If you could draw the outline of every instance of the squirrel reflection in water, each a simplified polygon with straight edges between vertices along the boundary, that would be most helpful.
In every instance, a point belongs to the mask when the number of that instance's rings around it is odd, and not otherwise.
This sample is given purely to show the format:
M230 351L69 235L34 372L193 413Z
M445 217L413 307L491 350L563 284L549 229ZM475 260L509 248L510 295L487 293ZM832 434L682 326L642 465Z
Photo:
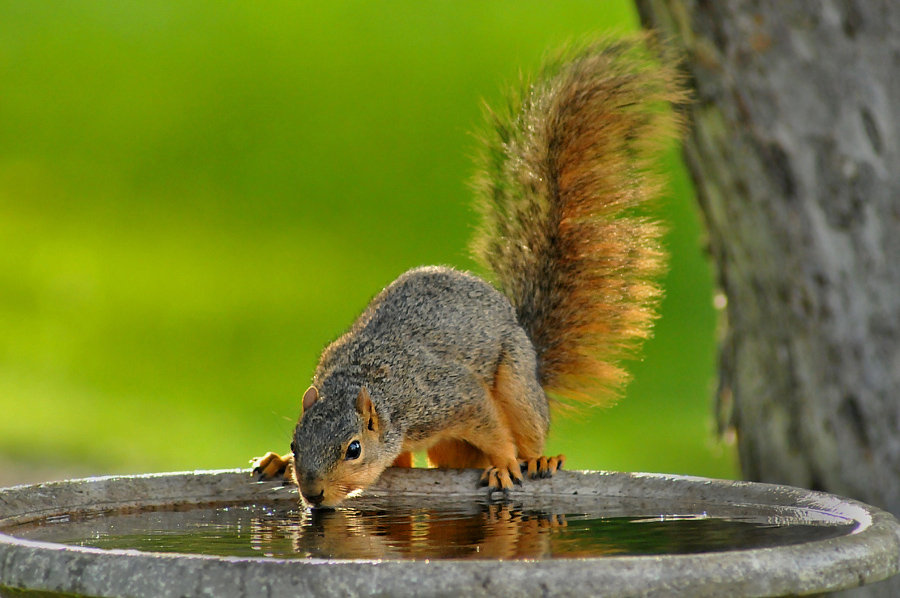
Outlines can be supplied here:
M464 509L445 510L428 508L407 508L389 511L381 508L341 508L333 510L307 509L292 513L289 518L254 518L251 524L251 543L261 554L281 554L292 553L301 558L334 559L525 559L548 558L554 556L557 537L568 525L565 515L504 502L500 503L473 503ZM594 544L589 551L590 557L618 552L614 547ZM567 557L588 556L588 551L570 547L565 552Z

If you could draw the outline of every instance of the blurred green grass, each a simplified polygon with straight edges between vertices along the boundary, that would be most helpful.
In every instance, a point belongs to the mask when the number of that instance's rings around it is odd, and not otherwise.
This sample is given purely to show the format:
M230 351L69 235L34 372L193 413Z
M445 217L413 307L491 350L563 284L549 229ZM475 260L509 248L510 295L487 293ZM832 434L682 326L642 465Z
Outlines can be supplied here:
M482 102L497 103L505 86L536 66L545 50L589 32L636 29L634 9L626 1L317 3L277 1L260 4L161 1L130 3L0 2L0 456L24 462L84 464L97 473L243 466L252 455L284 448L320 350L345 329L373 295L407 268L428 263L472 268L465 246L475 220L468 184ZM700 229L687 178L673 150L673 196L661 211L669 225L672 266L657 334L631 369L635 377L620 405L554 423L549 450L566 452L570 467L677 472L726 477L735 475L732 449L714 443L708 405L713 375L714 327L709 266L701 254Z

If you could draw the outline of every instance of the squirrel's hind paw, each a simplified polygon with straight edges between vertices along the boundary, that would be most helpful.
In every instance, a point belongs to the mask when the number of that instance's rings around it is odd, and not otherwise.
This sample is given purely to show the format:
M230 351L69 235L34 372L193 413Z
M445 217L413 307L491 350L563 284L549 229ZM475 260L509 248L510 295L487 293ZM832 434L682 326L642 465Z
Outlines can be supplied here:
M532 479L541 478L549 478L557 471L562 469L565 459L565 455L560 455L553 457L542 456L534 458L519 460L521 472Z
M286 482L293 479L293 455L289 455L281 456L273 452L268 452L264 456L250 460L253 467L252 472L257 475L259 481L276 479L282 476Z
M500 490L507 492L513 487L513 484L521 485L523 480L521 472L515 467L491 467L484 470L481 476L480 481L481 486L487 486L491 491Z

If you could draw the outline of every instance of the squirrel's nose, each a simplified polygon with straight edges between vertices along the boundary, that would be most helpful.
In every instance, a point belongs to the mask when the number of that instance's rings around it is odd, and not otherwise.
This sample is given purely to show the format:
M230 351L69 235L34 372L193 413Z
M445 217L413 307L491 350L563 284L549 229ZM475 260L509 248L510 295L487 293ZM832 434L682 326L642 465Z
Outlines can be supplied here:
M305 501L313 506L317 506L321 504L324 500L324 489L315 495L310 495L305 492L301 492Z

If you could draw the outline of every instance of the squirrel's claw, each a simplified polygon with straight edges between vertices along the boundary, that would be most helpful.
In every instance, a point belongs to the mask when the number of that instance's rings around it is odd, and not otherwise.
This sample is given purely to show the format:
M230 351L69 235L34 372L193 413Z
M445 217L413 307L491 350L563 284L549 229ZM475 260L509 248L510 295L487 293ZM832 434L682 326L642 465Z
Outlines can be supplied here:
M491 467L484 470L480 479L480 485L489 487L490 491L501 490L508 492L514 485L522 485L525 474L531 479L544 478L550 477L563 466L565 459L564 454L553 457L542 456L529 459L523 459L516 461L505 467Z
M532 479L541 478L549 478L564 465L565 455L559 455L555 457L542 456L529 459L523 459L519 461L521 472Z
M554 457L548 457L548 472L546 477L550 477L557 471L562 470L565 460L565 456L561 454Z
M293 455L281 456L273 452L268 452L264 456L250 460L253 467L252 472L257 475L257 481L271 480L281 477L288 479L292 476Z
M518 462L513 461L509 466L499 467L492 467L485 469L481 476L480 481L480 486L488 486L491 491L500 490L507 492L512 489L514 484L521 485L523 481L523 477L519 467Z

